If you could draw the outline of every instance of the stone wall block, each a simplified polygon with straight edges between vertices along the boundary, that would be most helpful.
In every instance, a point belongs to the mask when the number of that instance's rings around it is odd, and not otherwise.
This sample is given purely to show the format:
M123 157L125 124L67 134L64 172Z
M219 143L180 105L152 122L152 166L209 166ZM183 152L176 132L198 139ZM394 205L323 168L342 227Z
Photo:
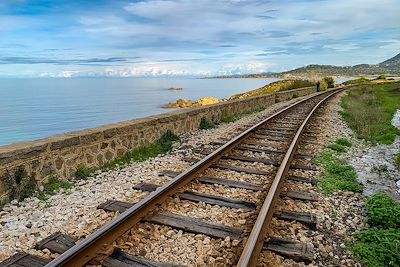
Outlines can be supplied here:
M60 149L72 147L76 146L80 144L80 137L78 136L67 136L67 134L65 138L60 137L56 138L61 140L57 140L51 143L50 148L52 151L56 150L60 150Z

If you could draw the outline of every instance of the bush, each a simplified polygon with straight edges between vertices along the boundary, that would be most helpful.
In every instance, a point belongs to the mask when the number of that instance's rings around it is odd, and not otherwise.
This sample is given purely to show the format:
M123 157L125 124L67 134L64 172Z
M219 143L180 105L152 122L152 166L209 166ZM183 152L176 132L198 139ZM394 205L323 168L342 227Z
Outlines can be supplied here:
M400 243L400 229L390 229L386 230L373 228L363 231L356 234L355 237L358 242L352 246L353 253L357 255L366 266L371 267L377 267L400 266L400 257L399 253Z
M390 197L386 195L382 194L377 194L372 196L368 199L366 204L366 208L368 215L368 222L372 225L377 227L390 228L400 228L400 204L396 202Z
M327 85L327 88L333 88L335 83L334 79L331 77L324 77L323 79Z
M202 117L199 125L199 129L212 129L216 127L214 123L208 120L207 118L203 117Z
M93 175L93 169L81 166L80 168L79 166L75 173L75 177L78 179L85 179Z

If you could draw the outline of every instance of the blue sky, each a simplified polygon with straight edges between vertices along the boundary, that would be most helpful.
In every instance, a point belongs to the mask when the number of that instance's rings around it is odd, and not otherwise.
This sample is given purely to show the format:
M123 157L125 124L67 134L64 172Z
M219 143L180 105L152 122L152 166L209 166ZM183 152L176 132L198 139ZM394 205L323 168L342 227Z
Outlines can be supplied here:
M282 0L261 1L257 0L150 0L146 1L104 0L67 0L0 0L0 77L27 77L128 76L203 75L221 75L283 71L310 64L353 65L363 63L378 63L400 52L400 0Z

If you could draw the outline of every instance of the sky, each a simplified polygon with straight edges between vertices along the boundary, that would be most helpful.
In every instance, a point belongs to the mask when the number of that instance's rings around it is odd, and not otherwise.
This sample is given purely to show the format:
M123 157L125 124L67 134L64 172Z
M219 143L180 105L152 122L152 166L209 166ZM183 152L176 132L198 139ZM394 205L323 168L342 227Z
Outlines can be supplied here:
M400 53L400 0L273 0L269 1L251 0L151 0L144 1L105 0L0 0L0 77L72 77L95 76L130 77L155 76L207 76L270 72L280 72L311 64L352 65L364 63L376 64Z

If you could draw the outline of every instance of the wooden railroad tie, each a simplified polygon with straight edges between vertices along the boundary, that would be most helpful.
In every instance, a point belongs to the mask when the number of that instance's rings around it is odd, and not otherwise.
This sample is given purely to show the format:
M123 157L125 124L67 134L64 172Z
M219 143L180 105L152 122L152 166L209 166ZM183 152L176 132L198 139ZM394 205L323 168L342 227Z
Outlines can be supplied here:
M198 234L202 234L207 235L211 237L224 239L229 236L231 239L242 240L243 236L243 232L242 229L231 227L201 219L185 216L180 215L167 212L162 212L155 215L151 217L143 219L143 221L167 226L177 229ZM113 212L123 212L135 204L114 200L108 200L108 201L99 205L98 208L106 211Z
M265 249L281 255L285 257L290 258L296 261L303 261L306 263L312 262L313 258L313 252L312 254L313 244L304 243L292 240L285 239L276 237L271 237L266 241L264 242L263 249Z
M251 174L264 175L270 175L273 173L261 172L259 170L242 168L234 166L228 166L223 165L220 167L230 170L247 173ZM318 180L313 178L299 176L293 175L289 175L287 178L288 180L298 182L306 183L310 183L315 186L318 182ZM175 177L181 173L179 172L167 170L162 171L158 174L161 176ZM221 178L213 177L209 176L202 176L205 177L215 179L223 179ZM201 181L200 178L199 181Z
M179 194L179 198L183 200L187 200L195 202L203 202L207 204L213 205L217 205L219 206L245 210L252 211L256 209L256 204L246 201L233 199L212 195L200 193L190 191L186 191ZM159 186L157 185L146 183L141 183L133 187L133 189L151 192L155 191Z

